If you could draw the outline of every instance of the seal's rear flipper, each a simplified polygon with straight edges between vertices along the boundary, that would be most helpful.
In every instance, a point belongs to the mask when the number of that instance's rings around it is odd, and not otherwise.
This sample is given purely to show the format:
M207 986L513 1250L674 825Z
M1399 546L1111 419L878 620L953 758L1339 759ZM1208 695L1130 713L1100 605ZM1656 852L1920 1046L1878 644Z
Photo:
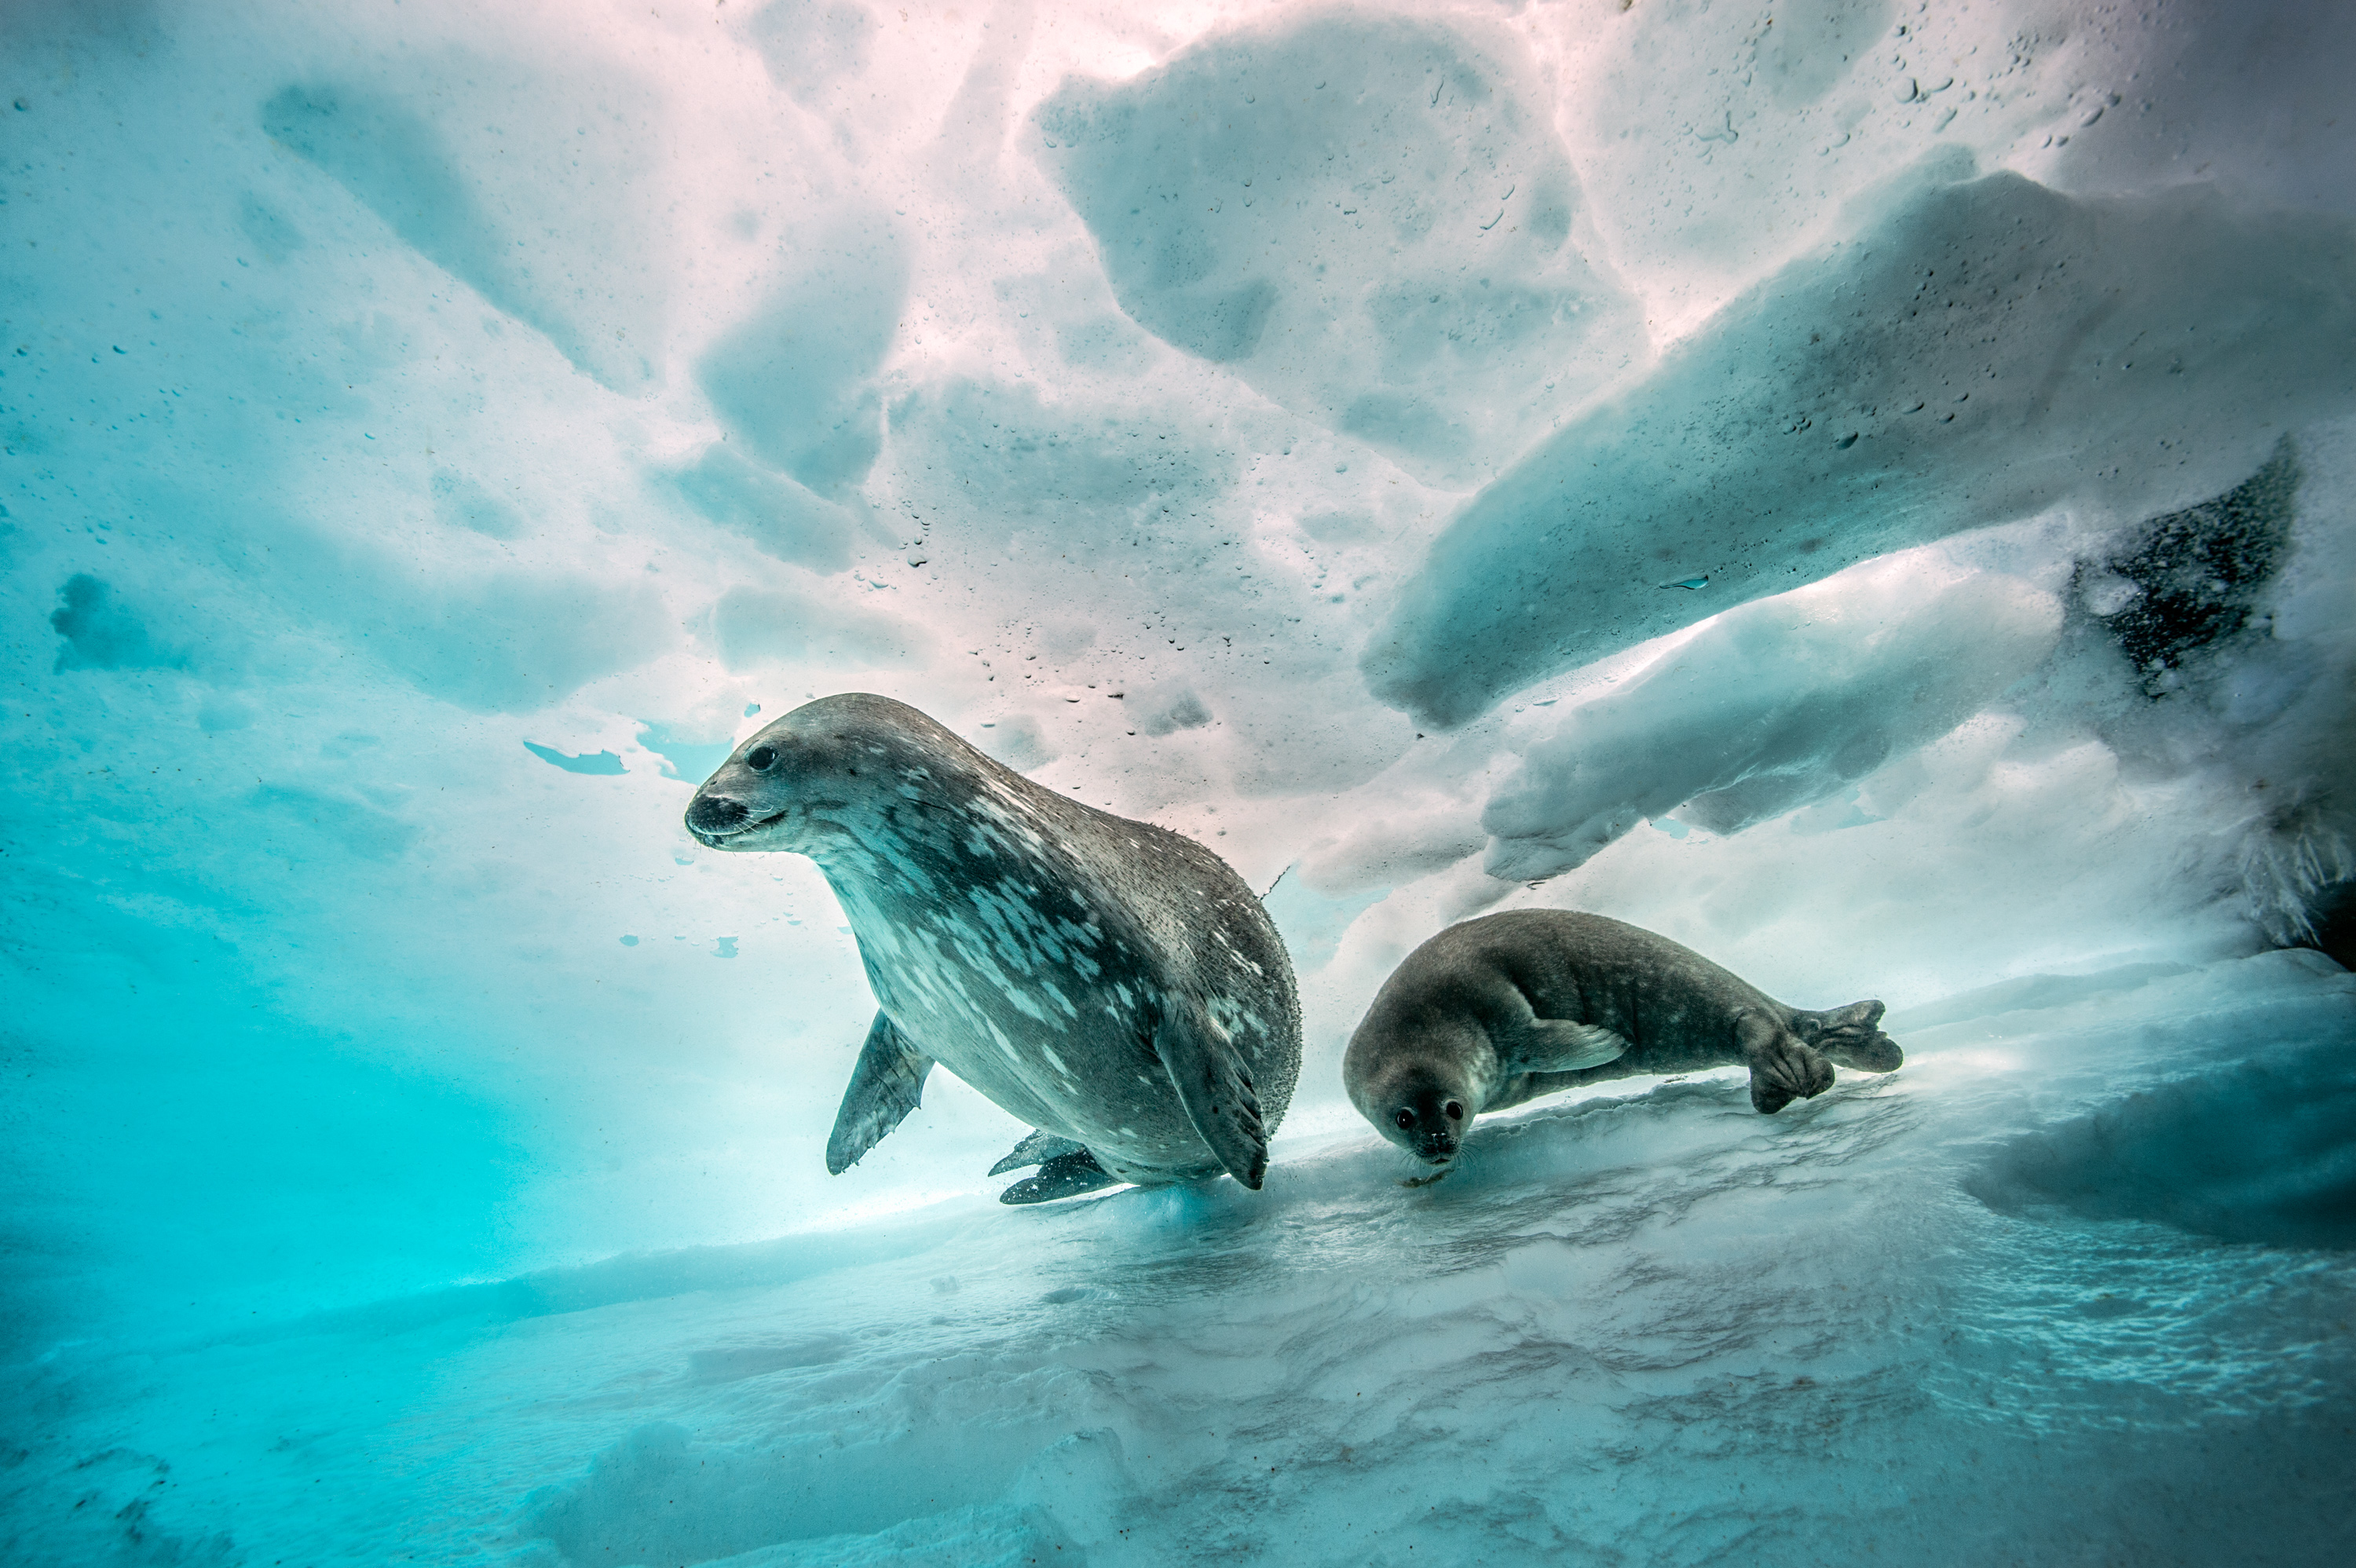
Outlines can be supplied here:
M1791 1029L1783 1028L1765 1013L1754 1008L1744 1011L1737 1021L1736 1033L1742 1058L1751 1069L1750 1091L1754 1108L1762 1114L1773 1114L1795 1098L1811 1098L1831 1086L1836 1076L1831 1063Z
M1012 1170L1037 1166L1075 1152L1085 1153L1084 1147L1076 1142L1041 1130L1034 1130L990 1168L988 1175L996 1176Z
M1169 1074L1194 1126L1226 1170L1248 1189L1260 1189L1267 1167L1267 1136L1254 1086L1231 1038L1192 993L1167 993L1151 1044Z
M1046 1160L1036 1174L1009 1186L999 1197L1003 1204L1026 1204L1046 1201L1120 1184L1122 1179L1104 1170L1087 1148L1075 1147L1074 1151Z
M1824 1012L1794 1012L1794 1030L1835 1063L1873 1072L1890 1072L1902 1064L1903 1053L1896 1042L1877 1029L1885 1008L1879 1000L1865 1000Z
M854 1164L919 1104L922 1084L935 1060L909 1047L885 1015L879 1010L872 1025L832 1127L826 1156L830 1173L838 1175Z

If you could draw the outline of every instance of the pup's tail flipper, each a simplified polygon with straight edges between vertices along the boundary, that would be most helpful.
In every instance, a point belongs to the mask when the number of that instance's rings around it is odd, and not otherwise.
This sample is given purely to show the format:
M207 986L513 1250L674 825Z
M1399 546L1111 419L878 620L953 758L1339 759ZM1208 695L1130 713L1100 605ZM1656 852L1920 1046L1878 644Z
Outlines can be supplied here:
M1861 1000L1836 1009L1819 1012L1794 1012L1793 1031L1835 1063L1873 1072L1889 1072L1901 1065L1904 1054L1897 1043L1877 1028L1886 1008L1879 1000Z

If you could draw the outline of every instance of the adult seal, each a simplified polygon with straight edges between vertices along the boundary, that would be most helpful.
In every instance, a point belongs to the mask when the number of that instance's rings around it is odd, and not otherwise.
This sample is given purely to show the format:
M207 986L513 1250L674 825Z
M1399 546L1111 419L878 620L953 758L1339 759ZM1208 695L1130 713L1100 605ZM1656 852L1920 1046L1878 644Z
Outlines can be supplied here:
M878 1009L835 1121L826 1157L830 1172L846 1170L918 1104L923 1081L937 1061L1036 1130L991 1170L1042 1168L1001 1194L1004 1202L1035 1202L1128 1181L1160 1185L1228 1173L1256 1189L1300 1072L1300 1015L1294 979L1281 940L1253 893L1218 856L1182 835L1087 807L997 763L916 709L879 696L845 693L802 705L750 738L701 785L685 815L690 832L712 848L806 854L819 866L848 917Z
M1901 1048L1876 1027L1885 1008L1873 999L1819 1013L1787 1007L1698 954L1655 933L1601 915L1530 909L1486 916L1447 928L1418 947L1385 982L1347 1047L1343 1072L1349 1098L1385 1136L1432 1165L1449 1164L1475 1116L1577 1084L1632 1075L1677 1072L1730 1064L1749 1066L1751 1103L1762 1113L1774 1114L1794 1098L1814 1097L1834 1083L1833 1063L1883 1073L1902 1064Z

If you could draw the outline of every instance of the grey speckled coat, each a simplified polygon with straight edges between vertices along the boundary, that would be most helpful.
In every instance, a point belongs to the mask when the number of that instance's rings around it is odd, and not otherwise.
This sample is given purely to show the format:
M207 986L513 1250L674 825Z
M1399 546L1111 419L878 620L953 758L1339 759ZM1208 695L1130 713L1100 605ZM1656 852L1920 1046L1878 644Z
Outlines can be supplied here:
M880 1011L837 1121L829 1166L844 1169L914 1107L924 1074L936 1061L1042 1134L1017 1150L1096 1162L1112 1178L1152 1184L1230 1172L1251 1188L1261 1184L1268 1138L1287 1109L1300 1068L1300 1015L1293 975L1282 943L1254 894L1219 857L1186 837L1088 807L1000 765L917 710L881 697L849 693L806 704L752 736L702 786L686 816L691 832L715 848L802 852L819 863L846 912Z

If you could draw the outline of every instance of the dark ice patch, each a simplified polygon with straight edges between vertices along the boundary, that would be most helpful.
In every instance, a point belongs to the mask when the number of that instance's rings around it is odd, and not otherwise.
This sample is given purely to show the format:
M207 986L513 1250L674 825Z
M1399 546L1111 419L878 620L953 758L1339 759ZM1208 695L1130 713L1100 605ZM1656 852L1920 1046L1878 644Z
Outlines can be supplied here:
M620 775L626 771L617 754L610 751L601 751L595 753L568 754L526 740L522 744L527 751L541 760L570 773L596 775Z
M2057 1209L2094 1220L2142 1219L2232 1241L2319 1248L2356 1248L2356 1057L2342 1040L2334 1040L2237 1064L2133 1095L2088 1115L2006 1143L1965 1183L1967 1189L1998 1211L2026 1213Z
M2149 697L2165 697L2188 659L2243 631L2249 624L2264 589L2276 574L2286 552L2302 472L2295 447L2286 435L2268 462L2242 485L2207 502L2148 520L2126 549L2104 562L2109 574L2135 588L2133 598L2111 613L2097 616L2133 663ZM2083 585L2088 573L2082 564L2078 580Z
M48 616L51 625L66 645L58 651L54 670L156 667L185 668L187 656L157 647L142 618L115 597L112 588L105 580L77 572L59 588L61 605Z

